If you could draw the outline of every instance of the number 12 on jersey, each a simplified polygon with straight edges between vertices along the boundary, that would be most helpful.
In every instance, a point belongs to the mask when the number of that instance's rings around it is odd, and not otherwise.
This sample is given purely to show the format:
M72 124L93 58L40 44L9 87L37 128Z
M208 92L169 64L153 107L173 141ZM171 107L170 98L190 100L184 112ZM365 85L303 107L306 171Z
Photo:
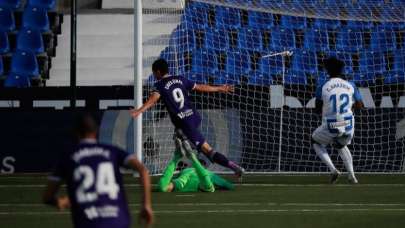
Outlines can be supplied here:
M345 93L344 93L339 96L339 101L340 105L338 108L337 100L337 96L338 95L334 94L330 96L330 101L332 104L332 108L334 113L338 113L337 112L339 109L339 113L342 114L346 113L348 110L349 99L350 99L349 95Z

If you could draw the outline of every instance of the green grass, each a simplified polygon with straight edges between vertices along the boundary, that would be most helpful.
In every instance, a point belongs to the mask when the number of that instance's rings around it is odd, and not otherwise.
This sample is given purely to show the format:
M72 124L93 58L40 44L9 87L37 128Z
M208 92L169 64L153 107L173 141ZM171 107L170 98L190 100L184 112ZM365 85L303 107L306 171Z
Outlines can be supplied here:
M222 228L233 227L275 227L279 228L288 227L330 227L377 228L405 227L405 175L365 175L359 176L360 185L349 185L343 176L337 185L328 185L328 176L276 176L246 176L241 184L233 192L219 191L212 193L153 193L153 207L156 218L155 228L182 227L191 227L195 228L206 227L218 227ZM54 209L41 204L40 199L46 180L44 176L16 175L12 176L0 176L0 228L23 228L27 227L56 228L71 227L70 216L69 212L59 212ZM134 178L126 176L125 182L132 185L126 187L134 222L136 228L136 216L139 205L139 189Z

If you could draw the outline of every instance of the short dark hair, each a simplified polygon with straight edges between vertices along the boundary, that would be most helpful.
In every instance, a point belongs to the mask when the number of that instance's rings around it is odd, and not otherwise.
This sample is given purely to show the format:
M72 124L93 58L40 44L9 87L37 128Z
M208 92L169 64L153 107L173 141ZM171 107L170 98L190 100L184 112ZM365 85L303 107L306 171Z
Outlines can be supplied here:
M330 57L324 61L324 67L330 76L331 77L337 77L342 76L343 70L345 65L343 61L340 60L335 57Z
M75 121L74 128L74 132L76 133L77 137L82 138L89 134L97 134L98 130L98 125L94 117L89 113L80 113L82 114L77 114Z
M163 59L159 59L155 61L154 62L152 65L152 71L160 71L163 75L168 73L169 69L168 69L169 67L167 61Z

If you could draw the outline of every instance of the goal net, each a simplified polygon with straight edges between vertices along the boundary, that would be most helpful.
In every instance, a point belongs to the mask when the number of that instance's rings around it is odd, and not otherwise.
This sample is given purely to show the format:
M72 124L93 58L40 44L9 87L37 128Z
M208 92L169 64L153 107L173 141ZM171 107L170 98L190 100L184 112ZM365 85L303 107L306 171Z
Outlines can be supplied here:
M184 76L198 83L235 85L236 91L232 95L192 93L193 102L203 118L200 130L212 147L243 166L249 172L326 172L328 168L320 162L311 146L311 134L321 123L321 117L314 112L316 87L329 78L322 66L324 59L334 55L345 62L344 72L348 80L353 81L359 88L365 104L365 109L355 112L355 136L349 148L353 155L355 172L404 172L405 140L405 74L405 5L402 1L388 0L301 1L239 0L220 0L202 1L172 1L177 7L156 10L161 13L157 19L173 26L170 34L154 39L162 46L156 56L151 56L145 66L148 70L144 79L144 98L149 95L154 81L149 69L152 61L160 56L169 62L171 74ZM144 161L153 174L161 173L174 152L173 127L163 104L159 104L143 115L143 139ZM345 170L336 150L327 148L338 169ZM211 164L210 169L217 171L225 171L220 167Z

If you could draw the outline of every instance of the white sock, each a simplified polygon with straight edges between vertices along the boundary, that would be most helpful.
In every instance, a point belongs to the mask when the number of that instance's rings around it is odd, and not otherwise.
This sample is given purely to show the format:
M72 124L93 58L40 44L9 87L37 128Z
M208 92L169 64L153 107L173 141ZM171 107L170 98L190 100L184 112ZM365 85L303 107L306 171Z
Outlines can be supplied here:
M335 172L337 171L325 147L325 146L317 144L313 144L313 147L317 155L328 167L331 172Z
M352 156L350 152L350 151L346 145L344 148L338 150L339 154L339 155L343 161L344 164L348 173L352 176L354 176L353 161Z

